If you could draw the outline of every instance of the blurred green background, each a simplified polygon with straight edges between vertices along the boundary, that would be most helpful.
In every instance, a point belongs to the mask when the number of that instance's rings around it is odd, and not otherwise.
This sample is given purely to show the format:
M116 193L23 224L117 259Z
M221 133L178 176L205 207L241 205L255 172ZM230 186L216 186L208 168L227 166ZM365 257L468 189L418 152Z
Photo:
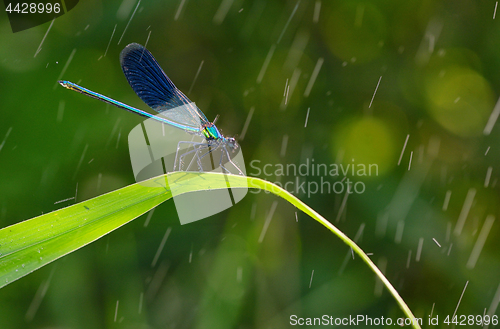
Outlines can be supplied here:
M440 323L458 307L457 315L480 315L495 312L500 292L499 224L491 219L498 217L499 127L487 125L500 91L500 17L494 18L496 1L352 1L244 1L142 0L126 30L137 1L86 1L55 21L35 58L36 52L51 23L13 34L5 13L0 14L0 224L1 228L74 203L75 199L55 204L76 195L76 203L135 182L126 143L129 131L143 120L139 117L55 85L60 77L136 107L147 108L130 88L120 69L119 52L130 42L144 43L179 89L187 93L203 60L202 68L189 96L212 121L220 113L218 126L227 136L240 135L249 114L253 112L242 146L249 175L283 183L296 180L296 175L265 175L249 165L262 169L265 164L328 164L377 164L378 176L347 175L351 181L364 183L365 193L297 193L298 197L359 243L390 280L426 328L428 315L439 316ZM288 328L292 314L302 317L362 315L395 319L403 315L393 299L358 256L353 259L347 246L321 226L284 201L263 192L251 191L239 204L210 218L180 227L172 200L107 236L3 288L0 292L0 328ZM345 176L298 176L304 182L341 181ZM263 240L258 242L274 201L278 203ZM172 230L156 263L154 257L169 226ZM471 251L486 236L479 258Z

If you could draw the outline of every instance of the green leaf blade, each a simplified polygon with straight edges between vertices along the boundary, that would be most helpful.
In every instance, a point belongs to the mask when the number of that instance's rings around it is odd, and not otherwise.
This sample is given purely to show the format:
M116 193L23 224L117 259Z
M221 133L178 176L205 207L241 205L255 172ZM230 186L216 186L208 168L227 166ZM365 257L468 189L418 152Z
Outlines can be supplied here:
M130 185L126 187L77 204L4 228L0 230L0 288L63 256L84 246L94 241L136 218L172 197L170 190L164 186L152 184L153 180Z
M143 181L78 204L13 225L0 230L0 288L67 254L80 248L100 238L141 215L174 196L197 191L233 188L256 188L266 190L286 200L330 230L352 248L381 280L396 300L401 309L409 319L415 319L414 315L396 290L378 268L356 243L315 211L289 192L274 184L258 178L210 173L175 172ZM416 329L421 329L415 321L411 326Z

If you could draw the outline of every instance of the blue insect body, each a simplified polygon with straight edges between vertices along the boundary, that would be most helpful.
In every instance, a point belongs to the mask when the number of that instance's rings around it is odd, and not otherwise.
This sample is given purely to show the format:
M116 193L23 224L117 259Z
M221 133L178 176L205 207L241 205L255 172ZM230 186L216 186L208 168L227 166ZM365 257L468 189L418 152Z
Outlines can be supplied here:
M205 137L206 144L187 142L192 144L199 160L198 150L209 147L209 151L200 157L201 158L220 147L229 162L242 174L241 170L232 162L228 149L233 152L237 150L239 146L235 138L223 136L213 122L209 121L200 109L183 94L173 83L164 72L152 54L142 45L134 43L125 46L120 55L120 61L123 72L133 90L147 105L160 114L160 117L128 105L82 87L69 81L58 81L62 86L68 89L73 90L93 98L100 100L128 111L172 126ZM223 165L221 157L220 165L223 170L230 172ZM201 162L198 162L201 170ZM179 161L183 160L181 155Z

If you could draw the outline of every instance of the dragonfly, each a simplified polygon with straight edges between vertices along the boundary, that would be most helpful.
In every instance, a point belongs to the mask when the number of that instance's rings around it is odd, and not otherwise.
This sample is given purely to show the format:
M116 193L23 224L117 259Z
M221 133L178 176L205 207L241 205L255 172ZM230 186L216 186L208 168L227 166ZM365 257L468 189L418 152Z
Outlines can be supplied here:
M219 165L224 172L232 173L223 165L230 162L241 176L243 173L233 161L230 154L235 152L239 149L239 145L234 137L225 137L216 126L217 116L214 121L210 122L201 110L183 93L178 89L164 72L150 51L140 44L132 43L124 48L120 55L120 61L123 72L129 84L140 99L162 116L158 116L123 103L85 88L69 81L63 80L57 81L64 87L144 117L153 119L160 122L183 130L187 132L204 138L204 142L180 141L178 145L173 170L181 170L185 158L189 155L193 157L186 170L190 168L196 159L199 171L203 171L202 159L217 149L222 150ZM188 144L188 151L179 155L179 151L184 144Z

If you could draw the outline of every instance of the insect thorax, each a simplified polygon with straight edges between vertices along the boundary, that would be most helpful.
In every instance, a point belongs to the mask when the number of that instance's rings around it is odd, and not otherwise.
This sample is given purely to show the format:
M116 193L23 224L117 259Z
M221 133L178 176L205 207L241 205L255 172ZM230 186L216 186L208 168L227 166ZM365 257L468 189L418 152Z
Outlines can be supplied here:
M202 130L203 134L207 140L218 140L222 138L222 136L217 128L213 123L209 123L209 124L204 125Z

